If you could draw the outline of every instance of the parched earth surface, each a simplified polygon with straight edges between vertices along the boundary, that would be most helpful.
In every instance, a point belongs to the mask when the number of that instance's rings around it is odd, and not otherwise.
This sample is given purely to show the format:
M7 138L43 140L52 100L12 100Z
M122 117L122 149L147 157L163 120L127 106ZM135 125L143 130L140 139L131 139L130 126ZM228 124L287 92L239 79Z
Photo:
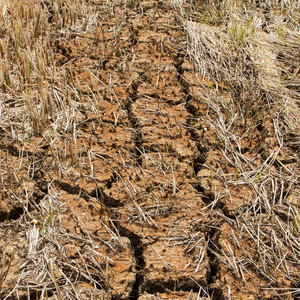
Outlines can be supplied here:
M43 122L35 115L30 115L32 131L18 127L23 110L22 101L2 89L1 110L15 111L0 129L1 177L0 235L1 239L1 299L300 299L299 261L300 255L298 210L299 206L298 178L299 170L299 144L291 143L281 147L276 136L275 113L266 105L260 107L259 116L256 112L246 113L243 120L238 117L228 120L231 100L242 96L230 85L205 78L187 52L190 40L182 19L182 11L192 4L182 4L181 10L171 1L132 1L112 2L95 0L88 3L92 13L88 20L82 18L84 32L63 30L49 41L52 53L53 78L47 78L54 99ZM43 9L49 13L48 23L55 22L50 2L44 2ZM41 107L26 105L39 116L44 113ZM223 101L218 111L212 100L218 97ZM204 9L209 3L199 1L198 10ZM249 106L242 104L238 110L251 110ZM61 74L62 80L54 74Z

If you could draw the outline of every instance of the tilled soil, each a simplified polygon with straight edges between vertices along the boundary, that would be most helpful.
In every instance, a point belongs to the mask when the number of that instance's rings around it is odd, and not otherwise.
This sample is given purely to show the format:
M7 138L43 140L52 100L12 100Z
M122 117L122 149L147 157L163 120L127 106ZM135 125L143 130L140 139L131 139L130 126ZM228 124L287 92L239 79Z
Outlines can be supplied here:
M54 54L52 65L65 74L66 85L56 88L57 104L62 113L50 117L31 138L22 139L9 134L9 125L1 127L1 153L2 183L0 215L2 299L130 299L299 299L299 221L286 203L299 209L299 198L278 175L276 183L266 181L264 193L268 194L268 189L274 191L268 205L257 198L257 191L248 183L238 183L241 178L226 145L216 132L217 120L226 118L225 110L217 112L206 100L215 83L203 77L187 54L188 42L187 33L183 26L180 12L170 1L129 1L125 2L91 1L90 5L97 18L87 33L61 34L50 43ZM253 166L263 166L278 144L274 136L273 117L267 108L262 108L259 124L251 114L245 120L236 122L234 131L239 140L232 141L231 146L249 160L242 160L241 168L250 172ZM297 170L299 148L286 147L279 149L271 170L275 174L284 169ZM232 87L219 83L218 95L224 99L235 97ZM5 107L17 108L17 104L2 100ZM253 172L253 182L266 174ZM282 237L282 231L293 230L289 238ZM190 3L181 6L186 9Z

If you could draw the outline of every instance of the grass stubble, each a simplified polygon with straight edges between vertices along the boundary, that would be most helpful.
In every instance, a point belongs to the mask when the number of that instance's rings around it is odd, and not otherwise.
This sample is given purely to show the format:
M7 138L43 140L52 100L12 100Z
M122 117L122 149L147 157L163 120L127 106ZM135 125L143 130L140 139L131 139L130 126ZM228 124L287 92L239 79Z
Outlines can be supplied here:
M244 280L248 265L270 281L270 290L279 295L299 296L300 223L299 216L299 144L300 140L299 77L300 62L299 33L299 1L211 1L202 7L193 1L172 1L174 9L179 11L181 23L187 37L187 55L194 64L201 79L196 86L201 92L201 101L207 106L206 123L218 142L218 151L233 171L229 173L219 167L203 164L203 168L210 171L212 181L217 179L226 187L215 191L215 200L207 207L212 209L224 197L228 198L232 187L247 187L251 189L254 200L245 205L235 217L235 227L246 235L257 252L254 257L249 249L240 247L239 258L226 240L210 249L211 253L240 279ZM27 184L39 173L46 177L48 172L55 172L58 178L86 177L95 181L92 162L95 155L87 145L81 149L77 146L78 135L75 129L84 117L82 111L87 108L82 98L87 96L92 111L97 113L102 108L98 101L98 91L90 90L88 96L82 94L69 61L58 61L58 44L71 37L79 37L83 48L89 46L92 31L106 21L97 11L97 5L101 5L108 13L113 15L115 5L122 5L130 11L137 3L103 1L99 3L88 1L25 1L7 0L0 3L0 45L1 71L0 75L1 187L4 194L19 202L23 212L20 218L3 220L2 231L8 233L11 227L27 233L17 243L23 243L28 254L18 267L18 277L12 288L6 286L7 276L16 257L14 243L2 246L2 255L0 286L3 299L10 299L13 295L44 299L54 295L59 299L83 299L82 288L76 281L92 282L95 287L100 285L95 274L100 273L105 284L105 274L113 262L109 257L101 257L106 263L106 269L96 261L87 261L76 247L81 264L67 258L61 239L89 244L90 253L97 253L93 239L86 230L85 239L71 236L61 226L61 213L65 208L54 183L50 177L46 193L38 203L31 200L33 192ZM116 170L124 190L132 201L135 213L130 218L156 227L155 217L173 203L164 202L157 191L148 196L139 193L131 182L125 182ZM173 196L180 190L172 166L166 165L163 155L151 156L142 149L136 149L142 157L163 170L165 184L172 186ZM251 136L255 128L261 128L261 141L269 140L261 154L261 161L245 155L242 144L245 137ZM114 82L105 83L91 70L87 70L96 84L108 90L114 101L118 100L113 88ZM271 283L276 282L277 271L284 275L284 280L291 283L289 288L273 287ZM112 227L107 229L112 241L124 244L112 221ZM107 47L119 41L107 38ZM26 192L21 196L15 191L19 186ZM232 240L239 241L236 231L232 231ZM55 248L60 250L61 257L54 257ZM78 219L83 231L86 226ZM67 275L63 268L71 270ZM228 288L228 300L232 296ZM123 148L119 153L122 159ZM115 123L119 122L116 114Z
M299 162L299 119L300 115L299 100L299 27L298 1L214 1L207 7L202 9L200 16L197 10L191 9L192 5L186 5L186 11L181 11L183 22L188 38L187 54L195 64L201 78L210 81L211 85L205 85L199 81L202 94L201 98L208 106L207 122L222 145L219 150L221 154L236 171L225 175L221 167L213 169L213 177L222 181L227 189L216 196L222 198L232 186L247 186L251 188L255 201L249 203L248 208L236 216L236 227L244 233L248 233L250 242L256 250L259 258L254 260L254 254L245 249L242 256L238 256L231 248L229 243L225 241L223 247L214 247L213 252L240 280L244 280L243 262L247 261L257 270L272 282L276 281L276 271L280 270L291 284L291 288L267 287L282 296L289 294L296 299L299 295L299 278L297 269L299 265L299 167L291 162ZM270 141L268 152L258 146L255 155L262 154L258 164L254 156L250 157L243 153L243 140L246 135L251 139L252 129L261 125L265 126L260 133L263 139ZM237 241L236 232L227 237ZM180 6L179 1L174 1L175 6ZM230 289L228 289L228 299L230 299ZM206 165L210 171L212 166Z
M89 43L89 34L97 19L97 11L90 2L81 1L0 1L1 43L1 145L1 188L3 193L19 201L23 213L15 222L7 209L7 214L3 220L3 232L10 232L11 228L15 228L15 246L6 240L7 236L3 235L1 273L1 299L23 298L47 299L51 296L57 299L83 299L87 290L73 282L92 282L95 287L100 284L91 270L102 270L96 258L102 255L94 247L92 239L87 235L91 260L89 264L74 245L81 260L80 264L63 256L64 250L61 240L69 240L70 244L78 242L75 237L71 237L60 225L60 214L65 210L53 182L44 187L45 193L37 203L33 199L33 190L25 185L38 174L47 180L47 170L40 167L47 161L44 149L49 149L51 156L49 163L54 167L59 178L73 176L71 164L79 166L81 176L93 176L90 153L86 147L83 151L87 151L82 158L77 148L73 149L68 145L68 136L76 146L77 135L76 128L76 114L83 115L78 111L82 106L80 93L75 89L69 62L58 62L56 49L58 44L71 36L81 36L82 46ZM16 248L21 249L23 245L26 249L26 255L14 255ZM16 282L7 276L10 270L18 276ZM24 188L25 194L16 195L16 187ZM62 255L59 259L52 252L59 248ZM102 260L110 262L109 258L103 256ZM109 2L102 3L111 9ZM25 233L19 239L20 231ZM65 274L67 268L69 273Z

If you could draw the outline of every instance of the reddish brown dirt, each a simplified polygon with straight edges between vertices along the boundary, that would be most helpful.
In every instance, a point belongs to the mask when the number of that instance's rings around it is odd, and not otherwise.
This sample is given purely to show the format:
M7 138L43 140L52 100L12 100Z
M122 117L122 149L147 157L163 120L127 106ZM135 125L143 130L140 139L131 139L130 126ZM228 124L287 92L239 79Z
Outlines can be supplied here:
M48 128L42 134L26 144L10 141L1 133L1 155L7 165L14 165L16 169L7 169L8 192L1 191L0 219L1 225L0 237L8 257L16 249L4 286L4 297L12 290L28 256L28 232L19 223L19 218L26 212L40 220L36 206L42 201L53 201L60 217L52 219L53 228L60 228L60 238L53 243L49 256L53 263L53 271L58 281L64 281L62 270L82 293L80 299L150 299L258 299L278 299L278 289L290 289L292 285L281 271L272 269L272 262L267 266L256 265L258 252L250 237L256 231L246 222L259 217L252 208L256 200L250 187L237 185L225 186L222 177L237 171L225 158L222 151L223 144L216 136L207 118L212 111L202 99L202 92L197 82L201 81L205 85L211 84L202 79L186 56L186 37L173 6L168 1L135 1L135 5L115 5L113 14L104 9L103 3L93 1L104 21L88 37L72 36L56 41L56 64L68 67L70 84L75 89L68 92L71 101L80 95L81 103L68 128L61 128L62 138L51 143L47 140ZM260 166L264 150L273 149L275 142L265 133L263 137L255 126L240 142L248 159ZM274 234L276 229L265 226L264 234ZM24 300L28 294L25 286L19 297ZM220 166L225 174L212 175ZM22 162L17 176L15 176L21 154ZM280 297L284 299L294 299L289 293ZM41 291L32 291L30 295L34 299L34 294L40 295ZM289 272L296 272L296 266L289 266ZM29 207L24 206L25 197L29 198ZM267 128L268 119L264 118L263 128ZM91 275L93 282L86 279L87 273ZM77 273L79 268L85 270L84 274ZM52 235L44 232L49 241ZM243 132L243 123L237 131ZM13 293L8 299L17 299ZM76 140L73 133L76 126ZM266 221L272 216L265 215ZM61 173L62 165L66 172ZM35 274L33 269L29 277ZM249 213L241 214L248 209Z

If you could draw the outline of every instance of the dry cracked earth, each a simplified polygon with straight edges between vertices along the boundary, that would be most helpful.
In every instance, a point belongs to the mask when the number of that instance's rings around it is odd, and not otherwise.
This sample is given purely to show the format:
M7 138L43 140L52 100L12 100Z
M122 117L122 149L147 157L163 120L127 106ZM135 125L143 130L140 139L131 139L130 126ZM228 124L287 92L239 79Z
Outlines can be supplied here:
M41 125L37 117L31 116L32 128L37 128L35 132L23 131L15 125L19 122L17 113L0 129L1 179L0 235L1 239L1 299L245 299L299 299L299 224L289 205L299 208L299 196L295 181L292 190L278 175L275 181L264 182L265 192L274 191L268 205L257 198L257 190L247 183L239 183L239 174L228 149L228 145L216 132L219 119L226 118L226 107L218 113L207 100L215 83L204 78L187 54L188 40L186 31L183 27L180 12L170 1L125 1L113 3L95 0L88 2L98 21L84 34L73 32L61 33L49 42L53 51L52 66L64 74L65 85L61 85L55 77L49 79L49 86L58 84L53 93L59 113L48 112L47 120ZM241 168L249 171L253 165L264 167L272 159L272 167L260 176L299 169L299 146L279 147L274 137L275 127L269 109L262 107L258 123L250 113L243 122L235 119L234 131L239 140L232 140L231 146L249 160L241 160ZM10 96L2 99L2 108L23 110L19 100ZM227 101L233 95L231 87L220 83L217 92ZM44 1L43 9L48 10L50 24L56 13L51 10L51 2ZM285 238L281 232L291 231L290 238ZM200 9L209 3L198 1ZM254 171L257 181L262 180ZM271 154L277 149L276 158Z

